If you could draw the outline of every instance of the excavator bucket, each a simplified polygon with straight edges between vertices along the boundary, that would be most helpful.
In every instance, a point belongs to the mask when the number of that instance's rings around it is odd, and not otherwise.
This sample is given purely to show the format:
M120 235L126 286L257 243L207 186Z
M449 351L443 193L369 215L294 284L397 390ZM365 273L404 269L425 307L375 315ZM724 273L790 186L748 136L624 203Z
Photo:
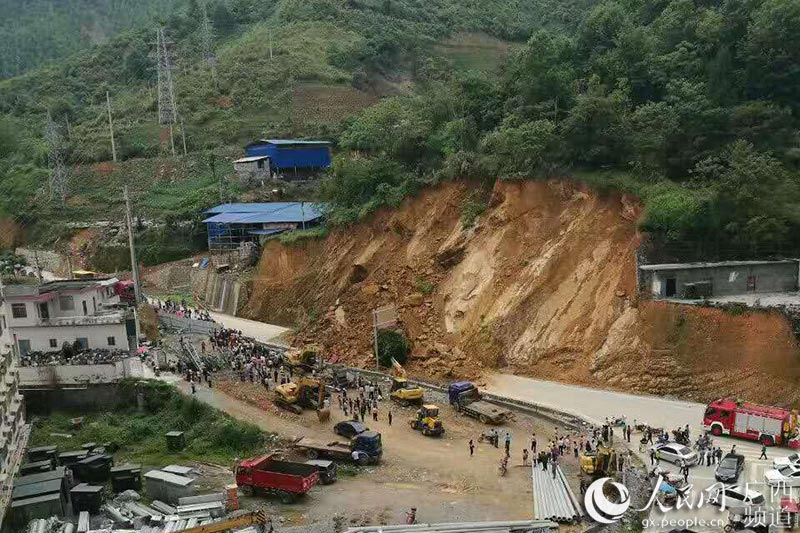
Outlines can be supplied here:
M326 408L325 408L317 410L318 421L323 422L328 421L330 418L330 409Z

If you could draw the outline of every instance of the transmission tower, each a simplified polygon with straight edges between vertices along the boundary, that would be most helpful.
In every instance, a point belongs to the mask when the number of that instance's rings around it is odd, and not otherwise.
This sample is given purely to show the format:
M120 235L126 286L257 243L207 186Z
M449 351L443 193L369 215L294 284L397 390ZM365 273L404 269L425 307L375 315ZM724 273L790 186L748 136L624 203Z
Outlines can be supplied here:
M214 29L209 18L207 10L207 3L203 2L200 15L201 17L200 24L198 29L199 39L202 54L205 61L210 70L212 80L216 81L216 59L214 51L215 35Z
M50 169L49 184L50 201L56 200L61 205L65 204L68 186L68 175L64 159L64 147L63 138L57 124L52 119L52 117L48 109L45 134L45 138L48 148L48 156Z
M165 36L163 28L158 28L157 33L157 52L156 56L157 70L158 94L158 110L159 124L169 124L171 126L177 122L177 112L175 102L174 90L172 73L173 67L170 51L173 43L167 42Z

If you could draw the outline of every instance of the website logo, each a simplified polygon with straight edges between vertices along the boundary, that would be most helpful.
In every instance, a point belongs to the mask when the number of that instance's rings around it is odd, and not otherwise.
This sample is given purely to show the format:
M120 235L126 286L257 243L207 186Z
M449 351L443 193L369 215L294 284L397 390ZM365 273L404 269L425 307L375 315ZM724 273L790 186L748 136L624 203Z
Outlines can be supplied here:
M598 523L611 524L619 520L631 505L631 501L628 489L623 485L613 481L608 477L604 477L595 481L587 488L584 499L585 508L590 517ZM607 482L616 492L616 497L611 500L605 495L604 488Z

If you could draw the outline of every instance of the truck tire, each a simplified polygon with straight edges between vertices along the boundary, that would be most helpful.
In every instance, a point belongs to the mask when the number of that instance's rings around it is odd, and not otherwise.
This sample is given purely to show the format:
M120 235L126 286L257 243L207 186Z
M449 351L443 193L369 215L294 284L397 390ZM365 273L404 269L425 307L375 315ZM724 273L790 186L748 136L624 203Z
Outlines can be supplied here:
M314 449L307 449L306 452L306 456L311 460L313 460L318 459L319 455L318 451Z
M357 465L361 466L365 466L369 464L369 457L365 455L360 455L356 461Z
M479 417L479 421L483 424L488 424L488 419L486 415L480 415Z
M280 501L285 504L291 504L295 502L297 498L298 497L294 494L289 492L284 491L280 491L279 494Z
M772 436L768 435L762 435L760 439L761 444L765 446L773 446L774 444L774 440Z
M712 435L716 436L720 436L723 432L721 426L717 424L716 424L712 426L711 431Z
M243 495L247 497L250 497L254 495L254 490L252 486L248 485L242 485L239 487L241 490Z

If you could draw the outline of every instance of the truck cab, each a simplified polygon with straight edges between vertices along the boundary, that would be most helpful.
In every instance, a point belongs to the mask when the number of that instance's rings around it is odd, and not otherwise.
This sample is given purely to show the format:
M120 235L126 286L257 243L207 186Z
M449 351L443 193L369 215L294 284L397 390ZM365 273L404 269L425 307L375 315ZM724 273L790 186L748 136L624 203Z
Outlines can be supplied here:
M351 448L353 452L357 454L358 458L356 460L359 464L363 463L378 463L382 455L382 442L380 433L373 431L367 431L355 436L351 441Z
M480 393L473 383L465 381L452 383L449 387L448 393L450 404L455 406L464 405L480 399Z

